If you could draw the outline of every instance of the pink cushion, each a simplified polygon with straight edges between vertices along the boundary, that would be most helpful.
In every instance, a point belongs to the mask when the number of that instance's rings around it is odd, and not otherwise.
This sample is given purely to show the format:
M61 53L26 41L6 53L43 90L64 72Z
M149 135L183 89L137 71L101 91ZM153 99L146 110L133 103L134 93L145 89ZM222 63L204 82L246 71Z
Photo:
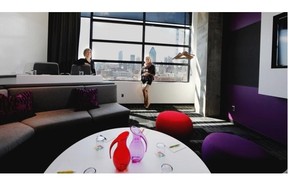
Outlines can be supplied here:
M191 132L193 128L193 124L191 119L185 114L181 112L173 111L164 111L159 114L156 120L156 130L167 134L177 138L184 138L188 136Z
M21 92L15 95L11 96L10 97L10 104L14 105L13 106L13 110L12 110L14 117L16 117L18 121L34 116L35 116L35 114L33 110L33 97L31 92L29 91L24 91L26 92Z
M15 95L11 95L8 97L2 94L0 94L0 124L12 122L16 121L20 121L27 118L34 116L35 116L35 114L32 107L33 105L32 101L33 101L32 93L29 91L24 91L26 92L21 92Z

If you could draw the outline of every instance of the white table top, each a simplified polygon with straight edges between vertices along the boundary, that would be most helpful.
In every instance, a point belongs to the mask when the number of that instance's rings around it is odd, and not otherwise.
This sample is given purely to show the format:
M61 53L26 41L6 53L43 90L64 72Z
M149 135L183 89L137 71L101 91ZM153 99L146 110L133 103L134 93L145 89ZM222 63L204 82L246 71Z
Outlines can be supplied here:
M206 166L203 161L199 158L197 154L184 144L178 140L163 133L145 128L143 132L147 139L148 149L140 163L132 163L131 160L125 173L161 173L161 166L163 163L167 163L173 166L173 173L210 173L209 169ZM112 142L121 132L128 131L130 132L127 142L127 148L132 140L132 133L129 128L117 128L96 133L85 138L77 142L68 148L55 159L46 170L45 173L56 173L59 171L64 171L71 170L75 173L82 173L89 167L94 167L97 173L114 173L118 172L109 156L109 147ZM104 147L101 151L96 151L96 135L102 135L107 138L107 142L104 143ZM156 155L157 150L156 145L158 143L163 143L166 145L165 152L165 157L161 158ZM170 145L180 144L176 148L169 148ZM112 149L112 155L117 145L116 143Z

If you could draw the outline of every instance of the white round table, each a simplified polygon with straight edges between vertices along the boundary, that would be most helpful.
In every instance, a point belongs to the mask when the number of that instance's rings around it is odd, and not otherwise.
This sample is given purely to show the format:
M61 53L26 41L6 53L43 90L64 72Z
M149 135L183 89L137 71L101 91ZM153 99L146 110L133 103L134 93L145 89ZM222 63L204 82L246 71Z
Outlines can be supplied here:
M143 132L147 139L147 150L142 161L138 163L134 163L130 160L128 167L124 172L127 173L162 173L161 166L164 162L170 164L173 168L173 173L210 173L209 169L206 166L203 161L199 158L197 154L184 144L176 139L163 133L153 130L142 128ZM113 140L121 133L125 131L129 131L129 136L127 140L127 146L129 149L129 145L132 140L133 135L129 128L117 128L99 132L89 136L77 142L68 148L55 159L46 170L45 173L55 173L59 172L76 173L83 173L87 168L92 167L96 169L96 173L116 173L118 172L109 156L109 147ZM107 138L102 150L96 150L96 136L101 135ZM165 144L165 156L161 157L157 156L157 150L156 143L161 143ZM117 145L115 144L112 149L112 155ZM174 146L173 149L169 147Z

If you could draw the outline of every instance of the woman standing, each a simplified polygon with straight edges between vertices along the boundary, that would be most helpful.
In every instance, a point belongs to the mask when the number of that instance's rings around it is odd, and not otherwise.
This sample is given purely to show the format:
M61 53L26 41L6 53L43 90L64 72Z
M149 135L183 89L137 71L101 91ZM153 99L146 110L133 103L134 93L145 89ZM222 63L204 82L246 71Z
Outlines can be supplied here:
M142 85L142 89L144 100L144 106L147 110L149 108L150 104L148 97L148 90L151 85L153 80L154 80L155 72L155 67L152 63L150 56L146 56L144 65L143 66L141 70L141 77Z

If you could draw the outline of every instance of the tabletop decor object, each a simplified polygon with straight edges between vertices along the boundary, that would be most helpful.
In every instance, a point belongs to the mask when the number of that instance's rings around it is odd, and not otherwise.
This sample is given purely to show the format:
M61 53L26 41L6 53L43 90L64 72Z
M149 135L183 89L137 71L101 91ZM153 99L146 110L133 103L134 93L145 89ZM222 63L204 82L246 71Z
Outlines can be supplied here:
M143 133L140 129L140 128L135 126L131 126L130 129L133 135L133 138L130 144L129 148L131 156L132 163L136 163L140 162L143 158L145 153L147 150L147 140ZM145 143L145 145L143 144ZM143 142L144 140L144 143Z
M127 146L127 139L129 135L129 132L127 131L123 131L125 132L120 133L116 139L111 143L109 152L110 158L111 160L111 151L113 146L117 143L117 146L114 152L113 157L113 161L114 165L118 171L125 171L128 166L130 162L130 152Z

